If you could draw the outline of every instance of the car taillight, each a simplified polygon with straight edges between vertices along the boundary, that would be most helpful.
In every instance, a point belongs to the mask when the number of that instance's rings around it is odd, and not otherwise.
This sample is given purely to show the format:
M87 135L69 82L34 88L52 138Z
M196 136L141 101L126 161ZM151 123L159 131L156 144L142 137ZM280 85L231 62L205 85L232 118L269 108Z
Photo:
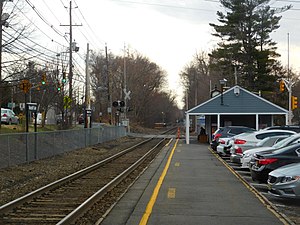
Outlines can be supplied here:
M7 117L7 114L4 113L2 116L3 117Z
M239 139L235 139L234 142L234 144L245 144L246 142L246 140Z
M225 144L225 140L222 139L220 140L219 141L220 144Z
M258 162L259 165L267 165L275 162L279 160L275 158L267 158L265 159L259 159Z
M243 154L243 152L241 148L239 147L237 148L235 148L235 153L238 154Z
M216 134L214 137L215 140L223 135L220 134Z

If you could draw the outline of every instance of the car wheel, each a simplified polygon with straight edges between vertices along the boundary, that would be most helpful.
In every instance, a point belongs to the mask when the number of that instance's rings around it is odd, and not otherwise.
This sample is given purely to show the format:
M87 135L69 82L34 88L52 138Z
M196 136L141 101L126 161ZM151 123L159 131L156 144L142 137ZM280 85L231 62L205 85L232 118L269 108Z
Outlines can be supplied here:
M8 125L11 125L12 123L11 118L8 123Z

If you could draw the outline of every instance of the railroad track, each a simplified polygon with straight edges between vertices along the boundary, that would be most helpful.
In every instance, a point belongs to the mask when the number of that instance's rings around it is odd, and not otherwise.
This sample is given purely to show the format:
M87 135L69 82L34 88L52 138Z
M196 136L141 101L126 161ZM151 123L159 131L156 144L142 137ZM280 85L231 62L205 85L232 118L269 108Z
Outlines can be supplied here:
M54 182L0 207L0 224L72 224L90 208L96 202L121 182L131 173L143 163L147 158L155 156L166 142L166 138L151 138L140 143L82 170ZM175 133L177 129L172 129L164 132L165 134L170 133Z

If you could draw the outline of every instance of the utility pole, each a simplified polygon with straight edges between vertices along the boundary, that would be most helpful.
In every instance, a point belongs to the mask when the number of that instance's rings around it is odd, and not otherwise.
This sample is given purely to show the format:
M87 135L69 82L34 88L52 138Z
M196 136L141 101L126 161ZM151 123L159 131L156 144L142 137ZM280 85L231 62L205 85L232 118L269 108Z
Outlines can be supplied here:
M126 66L126 47L124 43L124 93L128 92L127 91L127 81ZM124 111L124 117L126 121L127 118L127 113L126 115L127 107L127 101L125 97L124 102L125 102Z
M70 37L69 42L69 72L68 76L69 84L69 99L73 99L73 84L72 86L73 78L73 65L72 54L73 50L77 51L76 50L72 48L75 47L73 48L77 47L73 44L73 39L72 30L73 26L83 26L81 25L73 25L72 22L72 0L71 0L69 4L69 24L67 25L60 25L63 26L69 26L69 33ZM70 114L70 118L69 116L70 121L68 121L69 125L70 125L72 121L72 114ZM76 6L75 8L77 8Z
M89 124L91 128L91 115L92 114L88 115L88 111L89 113L91 112L90 97L90 81L89 64L89 42L87 45L86 63L86 80L85 97L85 128L86 128L90 127L88 126Z
M107 86L108 102L108 107L107 111L109 115L110 124L112 124L112 98L111 93L110 80L109 67L108 54L107 50L107 46L105 43L105 47L106 63L106 68L107 82Z
M297 108L297 97L293 96L292 93L292 89L295 84L295 82L293 82L291 76L290 77L289 54L289 32L288 35L288 41L287 39L288 45L288 63L287 80L286 78L282 78L280 82L280 91L283 92L284 92L285 88L287 89L288 93L288 117L286 121L287 124L290 125L292 124L293 112L292 110L296 108Z
M0 0L0 18L1 22L0 27L1 25L0 30L0 108L1 110L2 100L2 22L3 6L3 2L4 1ZM1 112L0 114L0 134L1 132Z
M72 43L73 39L72 32L72 1L70 1L69 12L69 18L70 24L69 29L70 27L69 33L70 37L69 44L69 77L68 75L69 83L69 96L71 100L72 98L72 90L73 92L72 83L73 73L72 66L73 68L72 55Z
M194 103L196 108L197 104L198 92L197 93L198 85L198 81L197 74L196 70L193 70L194 78L195 95L194 100L195 102ZM197 118L199 117L195 116L194 119L195 119L194 122L195 122L194 125L195 133L197 130Z
M293 124L292 123L292 116L293 118L292 107L291 101L292 95L292 89L293 83L291 82L290 73L289 56L289 33L287 34L288 48L288 76L287 81L286 83L289 94L289 102L288 100L289 107L288 105L289 109L289 113L288 120L289 125Z

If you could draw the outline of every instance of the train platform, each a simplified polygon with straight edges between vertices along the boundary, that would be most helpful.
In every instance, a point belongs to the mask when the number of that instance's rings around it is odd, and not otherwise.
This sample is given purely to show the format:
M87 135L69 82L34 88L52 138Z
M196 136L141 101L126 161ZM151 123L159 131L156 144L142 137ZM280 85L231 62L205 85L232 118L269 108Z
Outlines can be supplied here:
M249 225L257 224L274 225L287 224L280 214L275 210L256 193L241 180L214 155L208 148L209 144L201 144L191 139L189 145L185 144L185 139L174 139L170 144L165 147L138 180L133 184L105 218L101 221L101 225L181 225Z

